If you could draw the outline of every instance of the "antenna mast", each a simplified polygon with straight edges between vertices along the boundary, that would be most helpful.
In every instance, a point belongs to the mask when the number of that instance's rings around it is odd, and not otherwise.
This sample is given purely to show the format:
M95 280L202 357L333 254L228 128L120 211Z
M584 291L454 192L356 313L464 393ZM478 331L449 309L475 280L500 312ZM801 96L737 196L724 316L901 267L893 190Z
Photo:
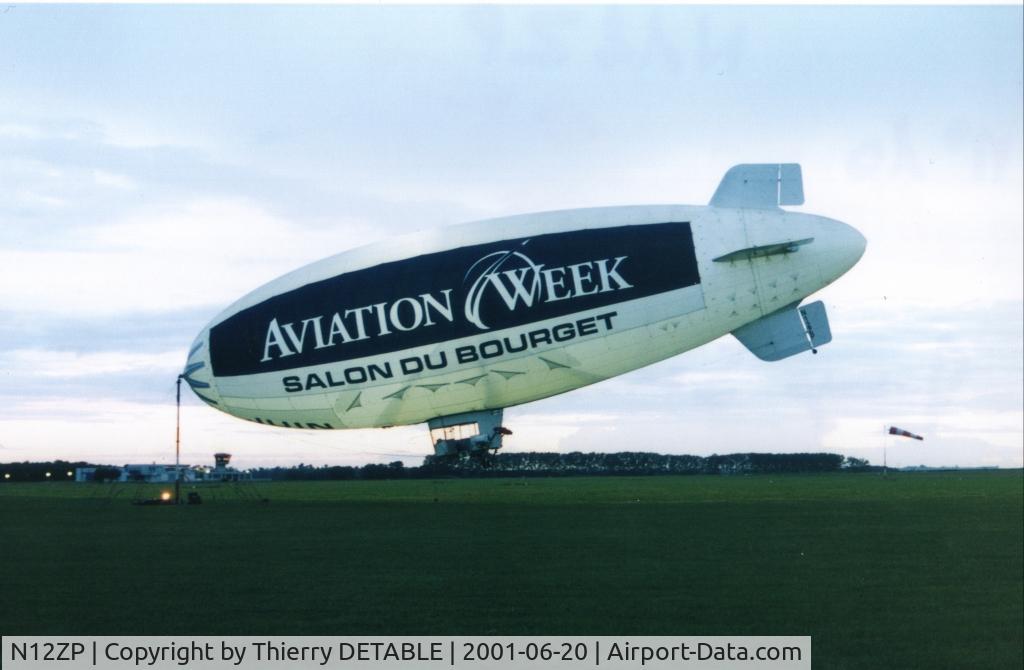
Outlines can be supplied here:
M180 458L180 413L181 387L182 375L178 375L176 382L176 434L175 447L176 451L175 460L175 468L176 472L175 485L175 505L180 505L180 485L181 481Z

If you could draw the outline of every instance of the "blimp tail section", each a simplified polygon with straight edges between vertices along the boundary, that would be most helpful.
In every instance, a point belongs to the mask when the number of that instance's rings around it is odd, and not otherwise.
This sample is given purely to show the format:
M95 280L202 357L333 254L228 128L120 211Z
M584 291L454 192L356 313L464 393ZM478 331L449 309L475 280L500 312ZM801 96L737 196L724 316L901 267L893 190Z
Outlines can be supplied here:
M766 361L777 361L810 350L815 353L817 348L831 341L831 333L824 305L820 300L800 307L792 305L747 324L732 333L738 340L760 359Z

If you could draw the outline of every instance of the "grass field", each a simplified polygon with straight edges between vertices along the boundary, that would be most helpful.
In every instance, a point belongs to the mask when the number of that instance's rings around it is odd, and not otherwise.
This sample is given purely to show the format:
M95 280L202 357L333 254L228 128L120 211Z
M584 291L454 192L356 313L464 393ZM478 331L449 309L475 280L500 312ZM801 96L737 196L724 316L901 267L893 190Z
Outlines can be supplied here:
M998 472L854 474L803 476L599 478L286 483L256 485L271 503L246 502L229 486L202 489L206 505L144 508L128 504L136 487L63 483L0 485L0 632L7 634L465 634L812 635L815 668L1024 668L1024 478L1019 470Z

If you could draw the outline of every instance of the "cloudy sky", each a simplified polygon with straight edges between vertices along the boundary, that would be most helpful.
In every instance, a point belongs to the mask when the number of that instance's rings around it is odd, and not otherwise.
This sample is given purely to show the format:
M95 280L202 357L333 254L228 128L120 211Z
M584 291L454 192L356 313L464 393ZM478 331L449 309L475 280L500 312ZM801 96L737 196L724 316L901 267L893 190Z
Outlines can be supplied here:
M647 450L675 453L829 450L881 462L885 424L896 424L928 438L888 442L889 464L1022 466L1022 266L1024 215L1022 136L1022 8L728 7L148 7L0 7L0 461L61 458L113 463L167 461L174 445L174 382L193 336L230 301L280 274L327 255L394 235L492 216L583 206L650 203L707 203L725 169L736 163L790 161L803 164L807 210L854 224L870 241L863 262L819 296L828 306L835 340L818 354L762 364L730 336L669 361L561 397L506 410L510 450ZM431 449L425 427L322 433L258 427L209 409L186 390L183 403L183 461L207 463L215 449L232 451L237 464L417 462Z

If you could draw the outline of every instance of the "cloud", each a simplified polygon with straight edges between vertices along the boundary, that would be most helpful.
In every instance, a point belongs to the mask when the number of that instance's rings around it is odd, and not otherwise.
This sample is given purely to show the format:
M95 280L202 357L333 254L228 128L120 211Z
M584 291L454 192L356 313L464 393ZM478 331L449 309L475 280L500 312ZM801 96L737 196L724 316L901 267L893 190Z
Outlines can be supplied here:
M507 411L504 418L505 425L513 427L513 434L503 440L503 448L512 451L530 451L567 452L582 450L581 446L590 442L580 438L582 435L597 432L612 432L621 419L618 414L611 412L545 412L536 406L532 406L523 413L515 410Z
M92 174L97 185L118 189L131 190L137 188L136 182L128 176L114 173L103 170L95 170Z
M18 374L29 371L35 376L69 378L105 375L114 373L133 372L161 373L168 375L176 373L179 365L169 363L181 360L183 351L179 350L152 354L131 352L105 352L93 353L61 352L27 349L0 353L4 368L10 373Z
M219 305L180 309L169 305L163 311L135 310L119 312L116 319L104 314L62 312L0 311L0 352L24 348L58 351L72 351L82 353L101 351L162 352L178 349L184 351L200 328L220 309Z
M684 387L697 387L702 389L717 388L733 389L742 388L747 389L766 380L763 375L751 371L729 370L720 371L701 371L685 372L671 376L671 383Z
M170 136L162 126L145 127L145 121L134 121L131 136L147 141L124 141L125 124L119 117L107 115L102 122L76 118L41 117L30 122L7 122L20 132L0 133L0 219L6 224L0 231L0 247L33 240L43 229L51 235L48 246L73 247L79 238L59 239L81 228L145 218L150 213L201 200L242 200L258 206L267 213L316 230L337 230L357 221L374 223L377 240L381 237L379 225L384 224L391 233L466 221L490 212L491 194L463 183L458 190L420 178L382 179L358 163L350 168L335 162L313 161L307 152L299 162L267 157L255 161L249 153L223 152L217 145L198 136Z
M374 237L369 228L354 222L341 222L335 231L311 230L269 214L253 202L237 199L200 199L172 207L164 207L113 223L97 225L77 233L74 250L0 249L0 303L13 310L80 315L114 314L132 311L165 311L169 305L177 309L226 304L275 277L324 256L326 250L340 249Z
M0 138L19 140L41 140L49 138L53 138L69 140L82 138L82 133L78 130L72 129L66 124L62 124L60 128L34 122L0 122Z

